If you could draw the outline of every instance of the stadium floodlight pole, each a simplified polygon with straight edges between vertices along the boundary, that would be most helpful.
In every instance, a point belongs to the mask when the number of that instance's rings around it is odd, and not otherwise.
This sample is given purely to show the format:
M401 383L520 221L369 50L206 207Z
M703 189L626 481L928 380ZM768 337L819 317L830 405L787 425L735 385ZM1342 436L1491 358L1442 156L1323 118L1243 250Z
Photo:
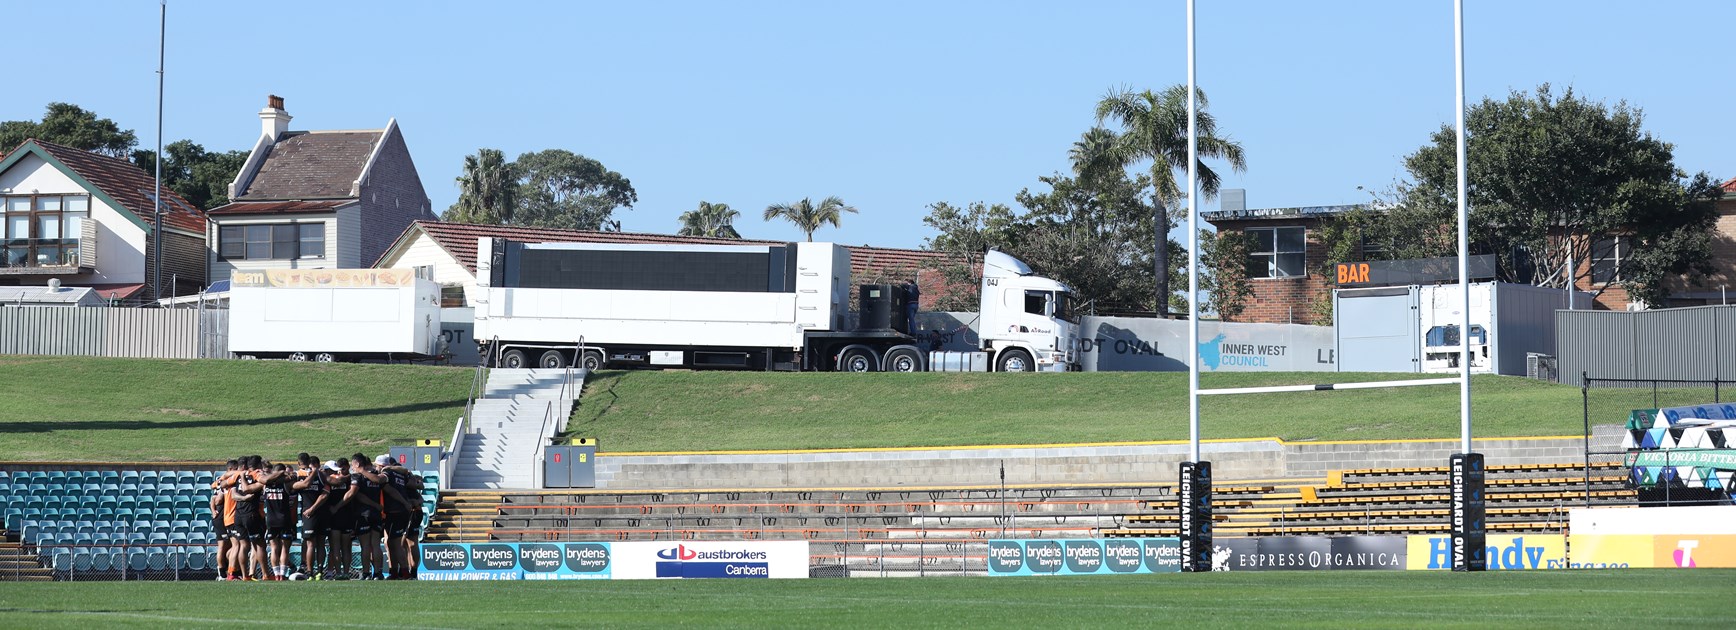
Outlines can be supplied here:
M1199 415L1200 338L1199 323L1200 310L1198 284L1198 234L1197 133L1195 63L1195 0L1187 0L1187 27L1188 135L1187 159L1188 203L1188 255L1189 347L1191 351L1189 365L1189 413L1190 461L1201 462ZM1167 234L1160 234L1157 238L1167 238Z
M1467 148L1465 106L1463 0L1455 0L1455 29L1456 119L1458 266L1458 273L1461 292L1461 317L1460 404L1462 453L1472 453L1471 420L1471 360L1473 355L1470 343L1470 294L1468 264L1468 197Z
M163 148L164 66L166 42L166 0L160 0L158 89L156 154L154 159L155 181L151 258L152 262L152 289L151 294L154 301L161 301L162 295L161 275L163 251L163 230L162 176Z

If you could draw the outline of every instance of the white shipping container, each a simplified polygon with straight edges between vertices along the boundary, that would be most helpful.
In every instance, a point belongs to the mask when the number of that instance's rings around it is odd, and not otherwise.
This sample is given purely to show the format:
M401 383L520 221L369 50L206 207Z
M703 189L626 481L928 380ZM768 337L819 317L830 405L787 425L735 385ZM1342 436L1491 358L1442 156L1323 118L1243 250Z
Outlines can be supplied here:
M264 272L236 272L237 281L230 294L229 348L234 354L267 357L299 352L311 356L328 352L340 359L392 355L434 356L440 353L441 317L438 285L407 270L271 270Z

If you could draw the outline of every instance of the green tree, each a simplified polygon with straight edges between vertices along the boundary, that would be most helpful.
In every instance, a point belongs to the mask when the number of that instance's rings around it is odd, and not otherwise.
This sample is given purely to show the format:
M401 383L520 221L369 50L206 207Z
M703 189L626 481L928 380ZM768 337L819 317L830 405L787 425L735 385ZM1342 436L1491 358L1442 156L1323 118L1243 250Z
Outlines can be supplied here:
M700 201L696 209L682 213L679 218L682 226L676 234L687 236L699 236L740 239L741 235L733 228L733 221L740 216L739 212L731 208L728 204Z
M619 226L612 218L615 210L624 207L630 209L637 200L636 192L627 178L605 167L598 161L560 148L521 154L512 164L513 172L519 179L516 196L517 210L505 222L522 225L565 229L596 230Z
M980 308L976 288L981 285L982 260L987 250L994 248L1005 250L1010 248L1017 219L1006 205L998 204L989 205L979 201L960 207L941 202L929 205L930 212L922 222L938 233L924 239L923 248L948 254L943 260L927 262L924 266L942 273L945 286L954 289L936 297L935 308L942 311L974 311Z
M1621 102L1612 107L1576 96L1571 88L1557 98L1546 83L1530 94L1514 91L1503 100L1485 99L1467 110L1468 182L1472 250L1499 256L1498 276L1505 281L1560 287L1594 273L1586 259L1609 258L1614 243L1604 238L1619 235L1627 252L1614 267L1605 269L1634 297L1653 305L1664 305L1675 279L1708 273L1719 188L1704 172L1690 177L1673 163L1673 146L1644 131L1642 111ZM1399 186L1395 208L1383 233L1397 243L1420 241L1429 247L1417 254L1453 255L1456 238L1442 238L1456 227L1456 132L1444 124L1427 144L1404 160L1412 181Z
M837 196L828 196L815 206L808 197L792 204L772 204L765 209L763 219L767 221L779 218L789 221L805 233L807 241L813 242L813 232L828 224L834 227L841 227L841 213L858 213L856 208L846 204Z
M1201 230L1198 239L1201 251L1201 289L1209 294L1205 305L1223 321L1232 321L1245 310L1247 300L1252 294L1252 285L1247 274L1248 237L1239 231L1223 232Z
M1153 206L1165 217L1163 233L1167 234L1174 227L1170 209L1176 209L1184 194L1176 180L1175 172L1186 170L1188 137L1187 87L1176 85L1159 92L1122 90L1114 91L1101 98L1095 110L1098 122L1113 121L1123 129L1112 149L1089 152L1086 171L1120 170L1135 164L1150 162L1149 175L1152 187ZM1220 175L1206 164L1204 160L1225 160L1237 173L1246 170L1244 152L1240 143L1218 133L1215 117L1208 112L1208 101L1203 91L1196 90L1196 149L1200 160L1197 166L1202 198L1208 200L1217 196L1221 181ZM1156 239L1156 259L1166 263L1173 258L1169 253L1170 238ZM1170 273L1156 273L1159 294L1171 297ZM1170 299L1157 300L1160 316L1166 314ZM1086 142L1098 141L1088 132Z
M229 203L227 186L232 183L250 153L240 150L221 152L206 151L203 146L188 140L181 140L164 146L165 158L162 171L164 185L197 207L208 210ZM157 157L154 151L141 149L133 152L132 161L147 172L154 172Z
M1020 191L1014 198L1025 210L1013 231L1009 252L1041 272L1072 287L1076 296L1096 310L1142 310L1146 305L1159 312L1170 306L1167 300L1155 300L1154 283L1157 228L1152 219L1154 208L1144 201L1150 180L1144 175L1129 178L1124 171L1113 171L1108 175L1085 180L1059 175L1038 178L1050 188L1047 192Z
M513 164L505 160L504 154L497 149L481 148L476 154L464 157L463 171L456 181L460 190L460 198L441 216L444 221L481 224L503 224L510 223L517 208L518 177Z
M48 105L41 121L0 121L0 150L9 151L31 138L113 157L126 159L138 141L133 131L120 129L115 122L69 103L55 102Z

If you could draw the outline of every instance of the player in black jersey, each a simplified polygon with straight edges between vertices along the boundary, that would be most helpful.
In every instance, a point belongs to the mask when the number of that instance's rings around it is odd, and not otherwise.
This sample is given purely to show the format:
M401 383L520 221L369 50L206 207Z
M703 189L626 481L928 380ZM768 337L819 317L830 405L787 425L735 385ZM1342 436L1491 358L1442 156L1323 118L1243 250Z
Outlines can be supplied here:
M351 488L346 499L356 504L355 536L361 551L361 580L384 580L384 564L381 560L381 533L383 523L381 513L381 498L386 480L384 476L374 469L372 463L365 454L357 453L352 456Z
M419 489L420 479L413 476L388 455L380 455L374 461L375 467L386 478L381 501L383 506L389 579L407 579L413 572L407 563L408 552L405 540L411 520L420 509L420 500L412 501L410 497L420 495L412 490Z
M269 546L269 558L271 573L266 579L278 581L286 580L290 572L290 547L294 543L299 512L296 506L297 498L291 487L293 474L284 464L275 464L262 481L265 513L266 539Z
M350 505L350 478L347 460L339 459L327 464L328 506L327 539L329 547L326 563L328 577L341 580L349 579L353 560L351 556L351 544L354 531L354 509Z
M237 485L230 490L230 500L235 502L234 514L235 524L232 530L239 539L242 573L244 580L254 581L256 571L269 578L269 573L264 573L265 564L265 523L261 495L264 486L259 480L264 476L262 469L263 459L256 455L247 457Z
M320 579L325 563L325 533L323 526L327 496L327 488L318 458L302 452L298 457L300 466L296 472L297 477L290 488L298 494L302 543L302 572L313 579Z

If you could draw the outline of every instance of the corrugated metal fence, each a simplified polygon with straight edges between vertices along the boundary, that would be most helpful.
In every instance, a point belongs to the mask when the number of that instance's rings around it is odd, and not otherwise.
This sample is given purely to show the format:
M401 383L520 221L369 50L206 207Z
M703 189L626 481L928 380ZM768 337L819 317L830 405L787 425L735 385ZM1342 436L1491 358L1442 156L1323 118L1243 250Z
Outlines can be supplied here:
M227 311L214 309L64 308L0 307L0 354L17 354L151 358L227 358Z
M1582 373L1598 379L1720 380L1736 376L1736 306L1706 306L1635 312L1605 311L1556 311L1556 335L1560 383L1580 385Z

